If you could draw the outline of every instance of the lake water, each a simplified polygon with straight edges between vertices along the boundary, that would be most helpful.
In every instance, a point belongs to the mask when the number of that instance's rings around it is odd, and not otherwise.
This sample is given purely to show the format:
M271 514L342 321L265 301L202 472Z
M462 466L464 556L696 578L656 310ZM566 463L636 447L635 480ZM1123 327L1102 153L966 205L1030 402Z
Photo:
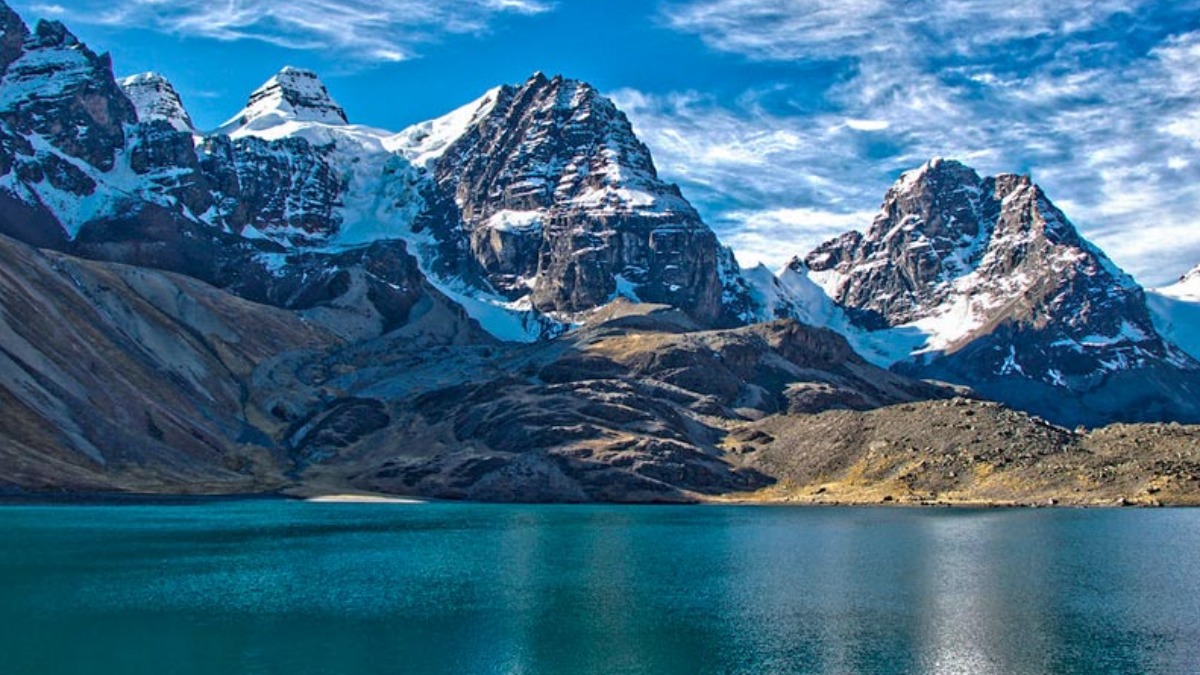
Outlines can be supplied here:
M954 510L882 508L523 506L443 504L316 504L272 500L181 505L0 506L0 673L1056 673L1200 673L1200 510Z

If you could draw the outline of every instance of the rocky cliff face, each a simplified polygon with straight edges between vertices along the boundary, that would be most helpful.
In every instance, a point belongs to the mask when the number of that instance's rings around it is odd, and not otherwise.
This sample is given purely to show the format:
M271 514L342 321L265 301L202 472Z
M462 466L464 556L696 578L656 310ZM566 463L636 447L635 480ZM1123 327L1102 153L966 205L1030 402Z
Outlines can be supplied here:
M1108 419L1200 419L1200 365L1158 333L1151 319L1142 289L1077 232L1068 220L1026 176L1006 175L984 178L957 162L935 160L903 176L886 196L880 213L865 233L851 232L818 248L803 259L812 280L821 285L860 330L920 334L925 340L897 369L971 385L988 394L1064 422L1100 423Z
M528 295L537 310L569 314L600 306L618 297L677 306L708 325L732 325L743 321L749 302L736 282L737 267L677 188L659 179L647 148L637 140L626 117L588 84L559 77L549 79L538 73L519 87L502 87L493 94L487 106L433 164L439 236L448 237L465 228L469 252L493 286L513 299Z

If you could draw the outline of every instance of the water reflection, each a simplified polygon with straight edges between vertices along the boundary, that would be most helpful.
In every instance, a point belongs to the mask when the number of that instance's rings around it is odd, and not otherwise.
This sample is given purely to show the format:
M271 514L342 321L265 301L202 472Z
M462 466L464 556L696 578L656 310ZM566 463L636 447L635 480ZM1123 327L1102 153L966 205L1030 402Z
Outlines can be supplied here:
M162 672L204 672L737 673L887 673L1198 672L1200 646L1200 511L936 511L897 509L566 507L428 505L412 508L257 503L192 507L124 507L103 511L0 509L0 527L10 545L0 548L0 647L12 672Z

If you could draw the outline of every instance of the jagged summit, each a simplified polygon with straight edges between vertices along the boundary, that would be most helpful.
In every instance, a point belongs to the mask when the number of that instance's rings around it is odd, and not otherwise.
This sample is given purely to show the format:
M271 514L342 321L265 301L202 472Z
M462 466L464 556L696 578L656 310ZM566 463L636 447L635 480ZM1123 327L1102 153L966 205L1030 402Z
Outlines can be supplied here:
M157 120L166 122L178 131L194 131L194 125L178 94L171 84L163 75L153 72L147 72L122 78L118 83L134 105L140 121L147 122Z
M637 138L626 116L592 86L582 81L536 73L519 85L507 85L454 115L471 121L430 165L437 192L439 230L446 241L468 234L467 245L445 246L447 265L459 255L454 251L469 251L489 284L513 301L527 299L536 310L568 316L606 304L618 296L679 307L704 323L736 323L746 299L724 282L736 285L737 266L676 187L659 179L648 149Z
M970 331L983 326L995 309L986 303L1002 304L1054 271L1068 276L1094 269L1114 285L1128 292L1137 286L1100 251L1080 237L1076 229L1027 175L1005 174L985 178L958 161L937 159L904 174L888 191L878 214L866 232L850 232L820 246L804 258L814 277L836 301L857 311L859 322L872 329L901 325L945 314L953 309L959 317L955 324L940 323L943 334L937 348L947 347ZM970 306L952 307L956 298L971 296ZM986 297L978 293L985 286L994 287Z
M461 152L446 159L438 181L457 179L460 200L469 196L465 193L484 187L505 193L504 210L521 211L552 207L584 209L593 212L696 216L675 187L659 180L649 150L636 137L626 116L609 100L588 83L556 75L550 79L538 71L520 86L503 86L495 93L496 100L472 128L461 137L460 150L474 145L474 152ZM482 202L483 212L463 212L467 218L485 220L493 215L486 207L498 205L497 201ZM491 163L499 152L506 158L502 165L481 173L482 165Z
M878 215L864 232L850 232L823 244L803 259L810 272L798 265L789 271L818 283L849 320L848 330L859 334L856 346L871 341L891 343L876 353L896 355L896 368L915 374L969 385L988 395L1063 423L1095 423L1113 419L1198 419L1200 408L1192 396L1200 391L1200 365L1159 333L1151 319L1143 290L1076 230L1028 175L1004 174L986 177L953 160L935 160L902 175L887 193Z
M0 120L12 130L25 134L38 134L65 154L82 160L104 172L112 168L115 154L125 144L124 125L136 121L135 111L114 81L109 54L96 55L61 23L56 21L39 21L31 33L19 16L4 4L0 11ZM72 183L81 184L85 181L71 179Z
M309 70L286 66L270 78L250 95L246 107L219 128L216 133L232 135L249 134L264 131L288 122L308 122L332 125L347 125L348 120L344 111L333 99L315 72Z

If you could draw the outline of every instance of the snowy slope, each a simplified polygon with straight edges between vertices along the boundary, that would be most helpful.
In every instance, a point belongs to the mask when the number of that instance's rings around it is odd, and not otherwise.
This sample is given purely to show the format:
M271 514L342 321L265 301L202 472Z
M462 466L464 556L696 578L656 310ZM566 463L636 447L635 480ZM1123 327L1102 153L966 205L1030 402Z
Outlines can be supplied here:
M428 170L437 159L473 125L477 123L491 111L495 105L501 88L497 87L490 90L479 98L441 117L418 123L384 139L384 146L388 151L400 154L412 164L420 169Z
M845 337L856 352L872 364L885 368L907 358L927 344L929 334L913 326L903 326L878 330L867 330L855 324L843 309L835 303L802 260L794 259L776 275L761 265L744 272L761 312L760 320L784 317L794 318L806 324L831 329ZM833 278L829 275L823 275L822 281L830 283Z
M1155 325L1166 337L1195 358L1200 359L1200 264L1180 279L1175 285L1147 290L1147 302L1150 308Z

